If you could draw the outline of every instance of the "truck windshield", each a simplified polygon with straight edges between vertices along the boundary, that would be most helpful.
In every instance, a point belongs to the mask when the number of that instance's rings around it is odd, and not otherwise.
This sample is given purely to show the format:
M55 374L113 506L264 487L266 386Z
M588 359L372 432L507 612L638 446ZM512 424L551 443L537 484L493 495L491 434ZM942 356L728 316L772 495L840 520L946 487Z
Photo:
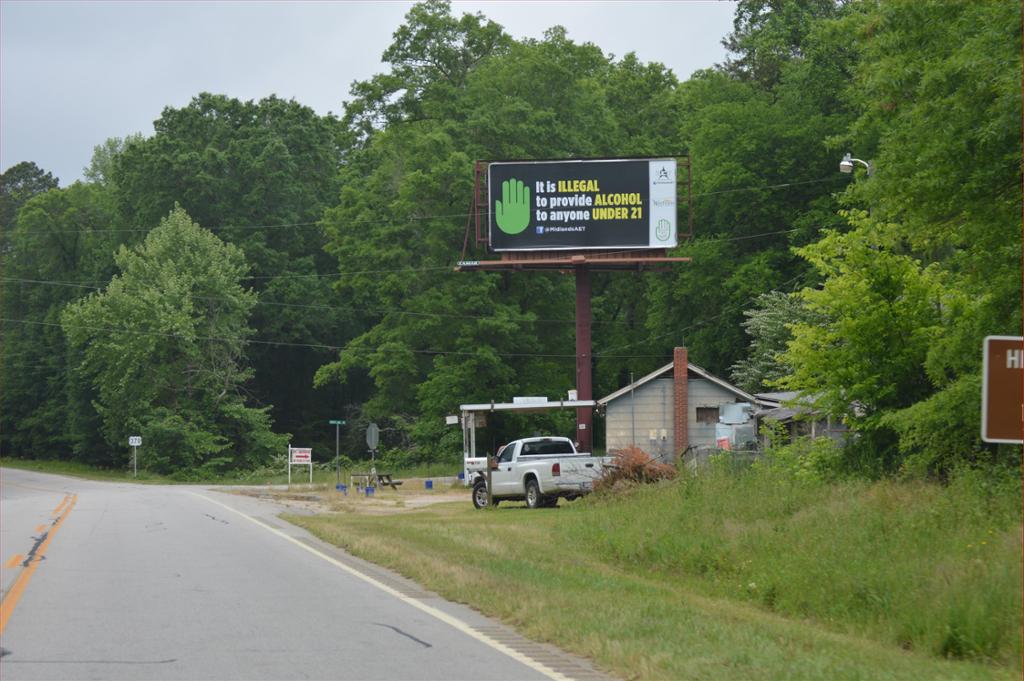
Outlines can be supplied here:
M564 454L571 454L575 453L572 446L568 441L550 441L530 442L524 443L520 456L540 456Z

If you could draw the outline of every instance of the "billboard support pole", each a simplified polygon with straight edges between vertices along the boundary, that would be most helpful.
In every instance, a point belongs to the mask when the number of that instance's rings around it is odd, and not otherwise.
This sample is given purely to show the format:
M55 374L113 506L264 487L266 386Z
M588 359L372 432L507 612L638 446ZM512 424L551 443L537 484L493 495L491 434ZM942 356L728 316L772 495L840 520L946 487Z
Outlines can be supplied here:
M576 287L576 384L578 400L592 400L592 380L591 297L590 271L588 265L577 265L575 269ZM592 452L592 435L593 413L591 407L577 407L577 439L581 452Z

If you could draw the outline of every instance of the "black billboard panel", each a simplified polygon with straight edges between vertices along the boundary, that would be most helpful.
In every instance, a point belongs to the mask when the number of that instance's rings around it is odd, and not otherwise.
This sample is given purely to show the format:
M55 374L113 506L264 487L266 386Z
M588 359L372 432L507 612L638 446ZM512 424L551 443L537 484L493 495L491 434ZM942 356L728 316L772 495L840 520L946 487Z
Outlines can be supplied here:
M671 248L677 245L676 212L676 159L650 159L511 162L493 162L488 168L490 248L495 251L545 250Z

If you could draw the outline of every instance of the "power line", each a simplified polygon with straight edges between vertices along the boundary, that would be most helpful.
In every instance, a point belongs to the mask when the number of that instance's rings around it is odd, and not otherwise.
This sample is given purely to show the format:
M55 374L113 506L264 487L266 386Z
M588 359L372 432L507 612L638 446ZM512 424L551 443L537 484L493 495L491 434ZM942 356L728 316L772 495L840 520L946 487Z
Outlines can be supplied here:
M848 179L843 176L837 176L819 179L795 182L783 183L758 187L747 187L721 190L690 195L694 198L746 191L751 191L775 189L803 185L820 183L845 179Z
M358 311L348 307L319 304L305 304L263 300L256 298L255 304L275 307L352 312L357 311L385 315L391 314L407 316L452 319L507 320L518 323L564 323L575 324L575 319L511 319L494 315L479 315L444 313L405 310L398 308L376 308L360 307ZM51 280L41 280L0 277L0 282L20 283L81 288L98 291L105 287L80 283ZM231 301L228 297L205 296L194 295L192 299L210 301ZM610 321L594 321L593 324L605 324L628 325L628 322Z
M848 179L843 176L818 179L758 186L751 186L691 194L690 199L716 195L750 191L762 191ZM245 230L250 231L320 226L324 225L324 218L316 220L290 223L239 225L222 224L202 227L210 231ZM154 228L132 227L125 228L90 229L86 230L26 230L22 233L35 234L120 233L147 233ZM417 221L458 217L464 217L467 213L449 213L418 216L412 216L396 221L392 224L412 223ZM352 220L341 220L340 225L354 225L378 223L382 224L386 222L378 218L367 218ZM477 212L488 217L494 214L491 210Z
M80 325L79 328L110 333L122 333L133 335L172 338L186 338L192 340L201 340L290 347L302 347L336 351L377 352L380 348L360 346L343 346L313 343L302 343L253 339L210 336L198 336L183 334L152 331L141 331L124 328L116 328L87 325ZM576 354L534 353L519 353L497 352L492 354L503 357L536 358L576 358ZM436 355L477 356L476 352L440 350L431 350L407 348L404 350L415 354ZM0 317L0 322L17 323L53 327L62 327L60 323ZM627 355L615 356L621 358L662 357L668 356L663 354Z
M449 265L436 267L384 269L353 271L325 274L295 275L279 275L260 277L248 277L245 279L298 278L315 278L337 276L341 277L365 274L394 273L439 272L456 273ZM406 316L457 319L501 319L494 315L477 315L442 313L406 310L386 308L361 308L365 311L381 315L393 314ZM98 291L105 287L95 282L75 282L7 277L0 277L0 281L15 283L23 283L83 288ZM256 304L288 308L343 311L350 311L350 308L338 306L289 303L256 299ZM790 229L733 237L725 237L717 239L703 239L691 244L706 244L746 240L797 232L800 229ZM547 319L519 319L516 323L575 323L575 320ZM629 326L628 322L608 320L592 322L596 324ZM202 296L193 296L197 299L215 301L228 299L222 297ZM708 319L714 319L721 315Z
M452 265L437 265L439 266L391 268L364 270L354 270L331 273L261 275L242 277L243 280L256 280L343 277L370 274L409 273L432 272L444 272L458 274ZM746 240L797 232L799 228L784 230L779 230L749 235L711 239L702 239L690 241L688 245L695 245ZM54 280L23 280L11 278L0 278L0 280L15 281L23 281L27 283L61 283L70 286L81 284L85 288L102 288L98 282L58 282ZM634 252L639 249L634 248L615 251L601 251L606 255L626 254Z
M685 331L705 325L712 321L719 319L743 307L741 303L726 307L718 314L707 318L684 327L661 334L650 336L644 339L630 343L614 347L604 352L599 353L595 352L593 357L609 357L608 353L634 346L640 344L662 339L666 337L679 334ZM805 275L799 274L786 281L778 285L785 286L794 282Z
M324 224L324 218L316 220L290 223L239 225L224 224L209 226L199 225L208 231L245 230L251 231L320 226ZM102 228L83 230L24 230L23 233L32 234L116 233L147 233L156 227L130 227L128 228ZM466 213L453 213L418 216L411 216L404 219L404 223L411 223L416 221L456 217L464 217ZM378 223L385 223L380 218L367 218L359 220L347 220L342 222L343 225L352 225ZM403 224L402 219L394 224Z
M85 325L80 325L79 328L110 333L123 333L132 335L214 341L289 347L301 347L337 351L360 351L375 352L380 349L357 346L353 347L313 343L305 343L211 336L200 336L152 331L141 331L124 328L116 328ZM407 351L417 354L440 355L477 356L475 352L439 350L428 350L407 348ZM498 356L515 357L575 358L577 355L534 353L492 353ZM0 322L18 323L54 327L63 327L59 323L20 319L0 318Z

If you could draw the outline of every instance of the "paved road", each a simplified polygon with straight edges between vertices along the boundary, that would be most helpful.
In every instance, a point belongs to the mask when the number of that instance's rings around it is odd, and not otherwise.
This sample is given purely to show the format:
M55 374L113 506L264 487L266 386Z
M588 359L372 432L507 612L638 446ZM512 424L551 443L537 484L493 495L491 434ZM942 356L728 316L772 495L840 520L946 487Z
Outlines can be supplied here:
M24 679L525 679L601 678L586 663L530 641L466 608L447 602L388 572L348 556L275 517L281 509L267 502L197 487L102 483L2 468L0 475L2 618L0 673L5 681Z

